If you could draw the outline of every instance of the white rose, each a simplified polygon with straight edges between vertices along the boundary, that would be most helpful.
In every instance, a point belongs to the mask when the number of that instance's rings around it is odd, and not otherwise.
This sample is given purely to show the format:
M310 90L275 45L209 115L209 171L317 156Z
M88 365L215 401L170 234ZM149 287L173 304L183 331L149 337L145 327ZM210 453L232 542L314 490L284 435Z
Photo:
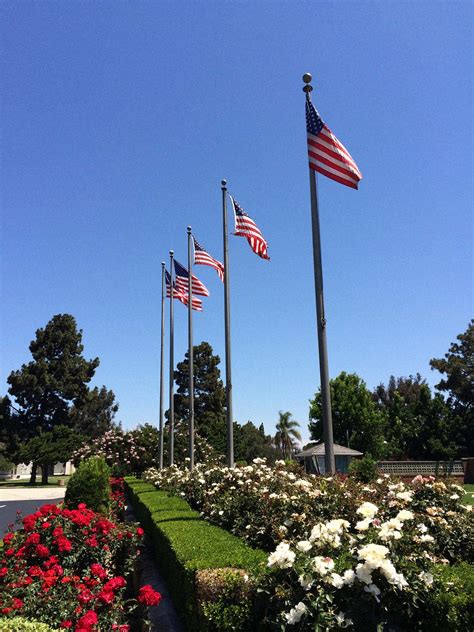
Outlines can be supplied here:
M299 551L304 552L308 552L312 547L312 546L311 542L305 540L303 541L299 541L296 545L296 547Z
M293 625L300 622L303 615L307 609L303 602L299 602L295 607L291 609L289 613L285 613L284 616L288 624L289 625Z
M376 514L378 511L378 507L374 504L369 502L365 502L357 509L357 513L365 518L373 518Z

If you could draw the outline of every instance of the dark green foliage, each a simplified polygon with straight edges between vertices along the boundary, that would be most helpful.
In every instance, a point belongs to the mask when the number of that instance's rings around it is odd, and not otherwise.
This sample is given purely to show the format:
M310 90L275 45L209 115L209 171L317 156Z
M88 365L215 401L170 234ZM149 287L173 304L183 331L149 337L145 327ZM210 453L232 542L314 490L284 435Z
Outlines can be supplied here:
M100 390L96 387L88 391L80 397L70 409L70 419L71 423L78 433L82 434L90 440L101 436L114 426L114 418L119 407L115 400L115 396L112 390L107 390L106 386L102 386Z
M462 456L471 456L474 452L474 320L471 320L465 332L461 333L457 337L458 342L452 343L448 351L442 359L431 359L430 366L446 376L435 387L448 395L448 404L452 407L456 420L457 431L456 436L457 444Z
M348 472L351 477L361 482L366 483L370 482L376 479L378 475L377 461L368 455L360 459L353 459L349 466Z
M28 346L34 359L19 370L11 372L7 380L10 386L9 392L16 400L18 412L16 432L23 442L43 432L48 432L59 426L71 426L69 406L80 401L86 396L88 389L87 385L92 378L99 363L99 358L87 361L83 356L82 331L77 329L76 322L73 316L66 314L58 314L49 321L44 329L37 329L36 338ZM43 482L47 482L47 468L43 468ZM31 478L34 483L35 467Z
M220 362L219 356L213 355L211 345L207 342L202 342L201 344L193 347L194 361L194 383L195 393L194 397L195 427L197 432L208 441L210 445L220 453L225 455L226 447L225 393L218 366ZM189 416L189 367L188 354L186 353L184 360L178 364L174 375L177 386L177 392L174 397L175 417L177 421L187 421Z
M264 567L267 556L263 551L252 549L237 537L204 520L182 499L157 490L152 491L138 479L126 478L125 481L135 514L142 524L151 540L156 557L174 599L181 605L180 612L188 630L223 630L227 628L213 627L204 619L196 601L196 572L203 569L238 568L256 572Z
M384 416L378 409L365 383L359 376L343 372L330 382L334 442L345 446L349 437L350 447L376 458L382 458L385 452L384 433ZM310 419L309 428L312 440L321 440L323 436L322 426L321 394L320 390L310 404Z
M466 562L453 566L438 564L432 570L435 580L433 591L431 592L423 625L423 630L434 632L466 632L474 629L474 567Z
M92 457L81 463L69 481L65 497L65 503L70 508L76 508L79 503L85 503L87 507L95 511L104 513L107 512L110 502L110 470L105 461L102 457Z
M456 420L450 407L439 394L433 396L429 387L421 375L397 378L391 376L387 385L381 384L374 390L373 398L385 419L385 436L387 443L387 454L390 458L401 459L413 459L442 460L454 458L456 454Z
M73 452L79 448L83 442L84 438L72 429L65 426L58 426L49 431L42 433L23 444L18 452L18 458L20 462L27 463L32 461L40 463L44 466L52 466L58 462L64 463L69 460Z
M258 428L250 421L242 425L234 421L234 454L236 461L251 463L254 458L267 458L269 463L273 463L276 459L281 458L281 453L274 447L271 435L266 435L262 423Z

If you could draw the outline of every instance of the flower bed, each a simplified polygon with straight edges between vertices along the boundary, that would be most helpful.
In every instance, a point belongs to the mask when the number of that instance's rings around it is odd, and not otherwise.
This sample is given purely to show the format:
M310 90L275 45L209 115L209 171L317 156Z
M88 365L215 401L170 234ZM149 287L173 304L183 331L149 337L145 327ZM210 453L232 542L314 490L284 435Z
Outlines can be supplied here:
M461 503L463 489L456 485L418 476L409 485L383 476L375 482L364 485L347 478L327 478L308 476L289 470L280 461L274 470L257 458L252 465L234 469L199 466L192 472L172 468L148 471L146 477L156 485L183 497L206 518L270 552L267 563L272 572L265 577L261 589L267 594L268 608L263 625L279 630L298 623L298 629L332 629L352 627L359 630L392 629L424 629L429 620L431 629L437 629L429 612L434 611L433 596L441 594L445 588L440 567L473 560L473 512ZM446 609L445 629L457 629L450 624ZM471 616L468 627L474 624Z
M149 605L152 598L159 599L158 593L143 590L135 600L126 579L130 575L139 552L143 532L142 528L120 522L116 516L106 517L87 508L85 504L81 504L75 509L68 509L61 505L46 504L34 513L21 519L23 529L8 532L4 538L4 545L0 559L0 617L22 616L36 619L55 628L73 629L77 632L84 632L97 629L127 631L129 616L139 604ZM114 503L118 511L122 507L123 495L120 481L114 481Z

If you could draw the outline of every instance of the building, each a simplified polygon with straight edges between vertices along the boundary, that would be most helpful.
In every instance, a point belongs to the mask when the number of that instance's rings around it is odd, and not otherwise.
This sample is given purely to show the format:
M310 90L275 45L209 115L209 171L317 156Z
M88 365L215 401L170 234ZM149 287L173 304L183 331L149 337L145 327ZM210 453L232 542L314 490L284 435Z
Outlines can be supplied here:
M324 443L320 443L312 447L302 451L293 457L304 465L306 473L311 474L325 474L325 448ZM333 444L335 459L335 465L337 473L347 473L349 465L352 459L362 457L363 453L341 445Z

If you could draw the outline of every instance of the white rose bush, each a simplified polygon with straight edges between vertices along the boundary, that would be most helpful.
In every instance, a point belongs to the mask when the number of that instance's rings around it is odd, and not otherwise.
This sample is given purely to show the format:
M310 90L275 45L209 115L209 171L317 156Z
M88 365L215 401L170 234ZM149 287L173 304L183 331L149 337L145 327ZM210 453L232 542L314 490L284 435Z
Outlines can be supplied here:
M193 472L175 467L146 471L146 479L158 487L185 498L203 517L268 552L267 570L259 580L259 591L264 610L262 618L267 629L330 630L334 629L375 630L422 629L432 594L440 587L438 575L433 569L473 560L473 514L461 502L463 489L452 483L417 476L411 483L397 482L385 476L365 485L344 477L318 477L306 475L279 462L272 468L262 459L255 459L251 465L230 469L221 465L197 465Z

